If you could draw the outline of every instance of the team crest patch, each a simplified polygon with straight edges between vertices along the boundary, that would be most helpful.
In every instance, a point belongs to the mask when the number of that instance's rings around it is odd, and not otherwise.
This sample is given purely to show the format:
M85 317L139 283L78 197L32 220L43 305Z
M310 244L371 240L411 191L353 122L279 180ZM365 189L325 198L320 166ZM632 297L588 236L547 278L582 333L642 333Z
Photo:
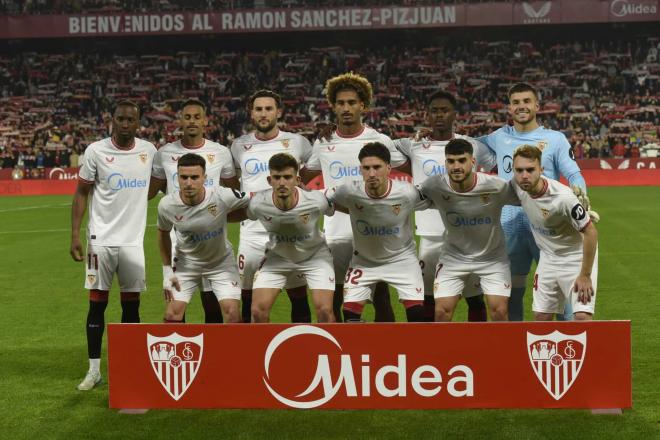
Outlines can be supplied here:
M288 139L283 139L285 140L281 140L282 147L283 146L285 149L289 148L290 144L290 140Z
M217 216L219 212L217 204L212 204L207 207L207 211L212 215L215 217Z
M203 352L203 333L193 337L186 337L173 333L166 337L157 337L147 333L147 348L153 370L157 378L166 391L173 399L178 401L186 392L194 380L201 364Z
M587 336L586 331L577 335L567 335L555 330L552 334L538 335L527 332L527 350L531 365L537 377L548 393L556 400L561 399L574 383L580 373L587 347Z
M551 212L547 209L545 209L541 208L541 213L542 211L543 218L548 218L548 217L550 213Z
M207 157L207 161L211 164L214 162L215 158L215 154L207 154L206 157Z
M304 214L302 214L299 216L304 225L308 223L310 218L310 214L308 213Z
M92 274L88 274L87 277L88 282L91 284L93 284L96 280L96 275Z
M142 163L146 163L148 156L146 153L141 153L140 152L139 157Z
M537 144L537 148L542 152L548 145L549 144L545 141L539 141Z
M396 205L392 205L392 210L395 215L398 215L400 213L401 209L401 204L394 204Z
M491 194L483 194L481 195L480 196L481 200L483 204L489 204L491 201Z

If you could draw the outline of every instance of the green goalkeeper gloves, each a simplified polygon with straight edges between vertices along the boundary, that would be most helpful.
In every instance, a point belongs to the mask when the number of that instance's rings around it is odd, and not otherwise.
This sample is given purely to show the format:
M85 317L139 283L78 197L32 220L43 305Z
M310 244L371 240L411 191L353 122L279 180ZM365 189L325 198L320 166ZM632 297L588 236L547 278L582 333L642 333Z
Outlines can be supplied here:
M591 219L594 224L598 223L600 220L600 216L597 212L592 210L590 201L587 195L586 190L576 185L570 185L573 192L578 199L580 203L588 213Z

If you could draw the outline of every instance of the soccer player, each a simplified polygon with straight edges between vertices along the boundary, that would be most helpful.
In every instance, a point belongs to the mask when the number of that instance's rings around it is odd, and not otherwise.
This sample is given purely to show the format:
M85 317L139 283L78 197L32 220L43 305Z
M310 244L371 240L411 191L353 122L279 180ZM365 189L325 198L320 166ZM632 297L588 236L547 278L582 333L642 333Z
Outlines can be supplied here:
M239 185L229 149L223 145L214 142L204 138L204 134L208 121L205 104L196 99L189 99L183 103L179 117L179 126L182 132L181 139L165 145L159 149L154 160L150 185L150 198L156 195L159 190L169 194L179 191L177 175L177 160L186 153L193 152L203 157L207 161L206 170L207 178L203 184L208 188L221 184L227 187L238 189ZM201 297L204 310L206 323L222 323L222 315L218 302L207 281L203 279ZM175 241L175 236L173 232L170 240Z
M205 188L206 174L206 160L202 156L192 153L187 153L179 158L177 165L179 190L169 194L160 201L158 207L158 240L161 258L163 264L164 292L167 304L164 322L181 323L188 303L203 279L207 280L222 310L224 321L230 323L240 322L240 279L232 247L226 238L227 213L247 206L249 199L237 190L215 186ZM176 242L172 256L171 230L175 230Z
M418 262L409 214L414 210L426 209L431 205L412 184L404 181L388 179L391 169L390 149L380 142L371 142L362 147L358 155L363 180L354 180L328 190L328 197L337 204L337 208L348 212L353 235L354 253L344 279L344 320L349 321L360 321L365 303L373 299L373 292L377 283L385 282L393 285L397 290L399 299L404 305L408 322L419 322L424 321L422 272Z
M557 181L542 176L542 152L534 146L524 145L515 150L513 161L515 189L524 210L528 217L532 232L540 250L540 258L534 277L533 302L533 312L537 321L551 321L554 314L563 313L566 302L571 303L574 320L591 320L594 314L597 274L597 252L598 232L591 220L588 212L570 188Z
M566 178L571 186L586 188L586 184L572 155L571 148L565 136L558 131L547 129L539 125L536 116L539 106L538 93L534 87L526 83L518 83L511 87L508 94L509 100L508 110L513 122L513 126L506 125L492 133L478 139L491 149L496 157L499 176L510 181L513 176L513 156L515 148L524 144L536 145L542 152L542 165L545 176L558 181L561 175ZM502 224L506 238L507 252L511 261L512 281L512 290L509 305L509 319L513 321L523 321L523 298L527 278L533 258L538 262L539 250L533 239L528 220L521 207L510 206L503 209ZM567 309L568 320L573 314Z
M304 183L308 183L312 179L322 173L326 189L351 181L360 176L360 162L357 156L364 145L371 142L379 142L386 146L390 153L392 167L403 167L406 163L406 158L396 149L392 140L387 136L363 124L362 119L364 113L368 110L372 100L372 86L366 78L352 73L346 73L327 80L325 92L337 120L337 128L328 139L320 138L314 144L312 154L301 174ZM353 238L351 234L349 217L341 212L325 219L324 226L327 242L332 252L337 283L335 289L335 316L339 321L342 298L344 277L353 253ZM376 311L376 321L393 322L394 316L389 296L389 288L384 284L380 284L376 290L374 298L374 307Z
M105 323L104 315L113 278L117 274L119 283L122 312L121 322L136 323L140 321L139 314L140 292L145 290L145 267L143 241L146 223L149 180L156 149L154 145L135 137L139 127L140 113L138 106L133 101L123 100L118 102L113 113L111 137L90 144L85 153L79 173L79 180L72 204L70 254L75 261L83 261L84 255L80 234L80 227L85 212L88 207L86 271L85 288L89 290L89 306L86 327L89 363L89 369L84 379L78 386L78 390L90 390L101 381L100 358Z
M472 138L454 133L454 123L456 116L456 98L450 93L441 90L433 93L428 99L426 118L427 123L432 130L431 134L419 140L408 138L394 140L396 147L411 161L413 184L420 185L430 176L446 174L445 163L445 147L451 139L465 139L473 145L477 167L483 167L487 170L493 169L495 165L492 155L483 144ZM437 209L415 212L415 231L420 236L419 247L419 261L424 277L425 299L425 315L427 321L433 321L435 317L433 291L435 268L441 256L445 228ZM478 279L474 277L466 282L466 291L464 295L468 304L468 321L486 321L487 315L485 304L478 285Z
M271 188L268 182L268 161L275 153L288 153L301 162L305 162L311 154L311 146L308 140L300 135L279 130L277 123L283 112L281 96L271 90L259 90L249 98L247 107L255 130L234 140L231 150L235 166L241 172L241 190L247 193L253 193ZM238 262L242 286L242 316L244 322L251 322L252 283L253 278L264 256L265 245L269 240L269 234L259 221L246 220L241 223ZM287 291L292 304L291 318L292 322L311 322L311 314L307 298L307 291L304 277L298 273L291 273L286 284Z
M446 229L445 245L442 257L436 268L434 292L435 302L435 321L450 322L469 276L476 275L479 279L486 299L492 321L507 321L507 306L511 286L510 269L501 225L499 221L503 205L518 202L511 187L501 178L473 171L475 162L472 144L464 139L452 139L445 148L446 175L436 175L425 180L420 187L421 192L430 199L439 211Z
M252 321L257 323L269 322L270 311L280 291L284 286L290 273L295 272L303 274L311 291L318 322L334 322L333 307L333 297L335 282L332 257L319 227L324 214L331 214L334 210L322 191L306 191L299 188L300 180L298 174L299 164L295 157L285 153L279 153L270 157L268 182L272 188L256 193L250 201L247 211L248 218L260 221L269 234L270 238L264 259L254 278L252 306Z

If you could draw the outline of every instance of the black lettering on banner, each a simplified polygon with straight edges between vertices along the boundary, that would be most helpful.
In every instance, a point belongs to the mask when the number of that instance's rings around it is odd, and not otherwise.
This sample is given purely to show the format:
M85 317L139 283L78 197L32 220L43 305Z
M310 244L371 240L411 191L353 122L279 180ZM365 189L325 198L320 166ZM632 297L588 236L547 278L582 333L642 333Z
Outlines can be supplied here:
M571 211L571 215L574 220L579 221L584 219L586 215L586 211L582 205L578 203L573 207Z

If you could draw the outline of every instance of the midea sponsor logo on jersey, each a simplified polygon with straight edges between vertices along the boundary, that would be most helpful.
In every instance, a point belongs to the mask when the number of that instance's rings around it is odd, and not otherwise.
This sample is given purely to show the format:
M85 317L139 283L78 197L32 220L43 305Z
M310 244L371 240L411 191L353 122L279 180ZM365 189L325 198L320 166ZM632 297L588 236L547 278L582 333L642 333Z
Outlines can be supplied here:
M363 235L370 236L379 236L394 235L400 233L400 228L398 227L372 226L367 222L363 220L359 220L355 223L357 224L358 232Z
M552 1L547 1L542 4L538 10L534 8L531 4L527 2L523 2L522 5L523 11L525 12L526 18L522 19L524 24L533 24L550 23L551 21L548 15L551 9L552 5Z
M269 172L268 162L263 162L256 158L252 158L247 160L244 164L245 171L249 175L256 175L265 172Z
M341 179L345 177L353 177L360 176L360 166L345 166L342 162L337 160L330 163L329 168L330 177L336 180Z
M292 235L278 234L274 236L277 243L294 243L303 241L307 240L311 238L311 234L299 235Z
M333 335L323 329L307 325L289 327L275 336L267 347L264 358L264 383L269 392L280 402L290 407L301 409L316 408L330 401L337 395L345 397L361 397L380 396L388 398L405 397L411 392L423 397L434 397L444 391L450 396L457 398L474 396L474 373L467 365L454 365L444 375L449 380L443 382L443 374L438 367L430 364L410 365L406 354L396 354L396 361L391 364L380 362L372 364L368 353L357 355L343 354L341 345ZM319 337L331 342L338 348L331 353L322 352L316 355L316 371L305 390L297 395L286 396L275 388L270 370L271 361L278 348L286 342L293 343L297 336L310 335ZM387 377L397 377L394 384ZM316 398L308 397L314 392L315 397L319 395L321 390L320 397ZM297 362L305 362L301 358ZM330 358L339 358L338 362L334 359ZM370 388L375 384L375 389Z
M610 5L610 11L613 16L621 18L628 16L653 15L657 14L657 7L656 2L650 2L638 1L638 2L626 0L613 0Z
M424 174L427 176L442 175L446 174L446 170L445 166L440 164L440 163L433 159L428 159L424 161L422 166Z
M114 173L107 177L107 181L108 185L113 192L116 192L125 189L146 188L149 182L145 179L130 178L126 178L120 173Z
M181 189L180 188L178 180L178 172L177 172L172 175L172 177L173 187L177 190ZM214 179L212 178L207 178L204 183L204 186L208 188L214 186Z
M182 232L186 237L187 241L191 243L198 243L213 239L223 235L224 231L224 227L221 227L216 230L199 233L191 232Z
M472 217L464 216L458 213L454 212L447 212L447 219L449 224L456 227L460 227L463 226L468 227L482 225L488 225L493 223L491 216L482 216Z

